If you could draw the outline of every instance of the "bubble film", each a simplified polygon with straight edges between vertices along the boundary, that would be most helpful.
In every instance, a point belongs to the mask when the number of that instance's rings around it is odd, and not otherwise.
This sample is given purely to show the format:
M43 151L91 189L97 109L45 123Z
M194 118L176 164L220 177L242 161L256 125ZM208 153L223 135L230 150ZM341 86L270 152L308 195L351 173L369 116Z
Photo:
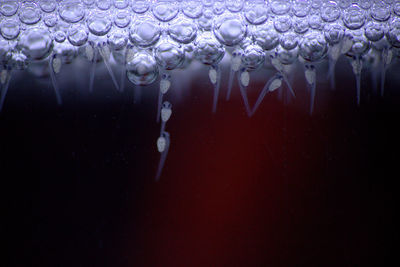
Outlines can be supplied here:
M165 125L171 113L171 104L163 102L163 98L170 88L172 71L176 69L189 70L189 66L195 62L207 65L209 69L208 77L214 89L212 110L216 111L220 91L222 59L227 59L230 69L227 96L228 100L236 77L247 113L252 117L265 95L284 86L294 98L296 93L289 79L294 69L301 69L310 91L310 113L314 112L317 76L326 75L334 88L336 62L342 57L346 58L351 66L355 77L355 100L361 104L361 73L366 70L372 73L381 73L380 93L384 94L385 73L400 57L400 1L392 0L248 0L198 0L40 0L0 0L0 76L1 88L0 111L3 107L13 71L29 71L39 63L44 63L54 88L58 103L62 102L56 75L61 72L65 64L72 64L80 58L90 62L91 66L85 74L89 82L89 91L93 90L96 64L104 64L116 89L123 91L125 79L140 88L159 81L158 114L162 129L157 145L162 156L159 168L160 173L169 147L169 135L165 130ZM277 73L267 81L255 105L251 107L247 98L247 88L251 80L251 73L263 68L272 69ZM117 68L124 74L119 80L114 73ZM327 64L328 70L320 69L321 64Z

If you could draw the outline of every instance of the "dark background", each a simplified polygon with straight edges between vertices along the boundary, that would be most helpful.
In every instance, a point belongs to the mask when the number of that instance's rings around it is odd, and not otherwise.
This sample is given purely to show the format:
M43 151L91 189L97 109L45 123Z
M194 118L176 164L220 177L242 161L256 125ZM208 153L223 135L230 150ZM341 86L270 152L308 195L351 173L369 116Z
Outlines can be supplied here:
M64 104L58 107L50 84L36 79L26 73L14 78L0 120L0 163L3 203L7 208L2 217L2 232L11 238L7 242L9 266L388 266L392 250L391 244L397 237L393 221L398 178L399 110L400 97L394 71L388 73L386 96L382 98L373 93L368 76L363 78L363 96L361 108L356 106L354 83L350 68L346 66L344 72L338 74L336 91L330 90L326 82L319 85L315 113L310 117L308 113L308 98L303 79L296 80L294 87L299 97L287 104L277 98L278 92L269 95L254 117L247 118L236 86L230 103L223 100L226 88L226 70L217 114L211 114L212 90L205 71L191 82L190 90L181 101L170 99L173 104L173 114L166 128L171 133L171 148L161 180L155 183L154 178L159 157L155 144L159 131L156 121L156 87L146 88L141 103L133 104L133 85L129 84L123 93L115 92L107 74L98 74L95 83L95 91L91 96L87 91L87 74L83 83L73 83L77 76L64 77L61 85ZM249 92L251 103L257 96L257 89L264 85L254 82Z

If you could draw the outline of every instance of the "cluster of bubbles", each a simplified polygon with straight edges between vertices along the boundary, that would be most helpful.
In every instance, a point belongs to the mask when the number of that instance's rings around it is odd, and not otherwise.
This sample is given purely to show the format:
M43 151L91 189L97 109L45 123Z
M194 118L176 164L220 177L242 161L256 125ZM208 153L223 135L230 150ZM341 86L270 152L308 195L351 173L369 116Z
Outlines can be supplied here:
M158 119L168 120L171 108L169 102L163 102L163 96L170 87L171 70L185 68L194 60L210 66L209 77L215 89L213 111L216 107L221 77L219 62L228 55L231 60L231 70L229 80L228 99L232 88L233 77L237 74L241 92L248 114L252 115L266 94L281 87L283 83L295 95L288 78L288 65L303 64L306 81L311 90L311 112L314 104L316 77L316 64L322 61L329 62L329 75L333 84L335 64L342 54L349 59L357 81L357 101L360 101L360 77L363 68L375 68L382 72L382 93L386 70L392 62L400 57L400 0L197 0L0 0L0 30L1 110L12 70L25 70L34 62L48 61L52 81L60 103L56 74L60 72L62 65L70 63L76 58L83 56L93 63L90 75L90 87L92 88L96 62L103 60L117 89L122 90L125 77L135 85L146 86L160 79L160 90ZM246 90L250 80L249 73L263 67L276 69L276 74L268 81L253 108L248 104ZM159 152L168 151L169 138L163 129L158 144ZM125 76L119 83L111 70L112 63L123 67Z

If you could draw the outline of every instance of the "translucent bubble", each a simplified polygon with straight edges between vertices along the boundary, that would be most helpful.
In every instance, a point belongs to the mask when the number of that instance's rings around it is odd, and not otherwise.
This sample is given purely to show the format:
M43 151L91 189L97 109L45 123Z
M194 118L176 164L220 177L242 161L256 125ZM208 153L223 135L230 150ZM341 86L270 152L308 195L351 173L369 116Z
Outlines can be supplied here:
M360 7L366 10L367 10L372 6L373 2L374 1L368 0L358 0L357 3Z
M365 36L362 30L359 31L354 32L353 31L351 35L352 37L353 44L348 54L351 55L362 55L369 51L370 46L370 42L369 41Z
M43 20L46 26L52 28L50 27L54 27L57 23L58 21L58 17L57 15L53 13L48 13L50 14L45 14L43 18Z
M178 42L182 43L187 44L191 42L196 38L197 34L197 26L191 20L187 19L181 19L183 18L176 20L176 23L171 23L168 30L169 34L171 38Z
M109 10L112 5L112 4L111 0L96 0L96 6L101 10Z
M4 15L5 16L13 16L17 11L19 7L19 5L18 0L6 0L4 1L0 1L0 13Z
M213 10L214 14L219 15L223 14L225 11L225 5L224 0L216 0L213 6Z
M108 43L113 51L118 51L123 49L126 47L128 40L127 36L127 32L125 30L119 29L118 28L114 30L108 35Z
M150 20L137 20L136 23L131 26L129 34L130 39L133 44L144 47L150 46L154 44L158 41L160 37L161 31L159 24Z
M226 8L230 11L234 13L237 12L241 11L244 5L244 0L226 0L225 2Z
M203 5L207 7L212 7L214 3L214 0L201 0Z
M159 73L157 64L154 58L149 54L145 52L139 52L133 57L131 61L127 62L126 67L127 72L127 77L129 81L136 85L148 85L154 82L157 78Z
M225 53L225 50L223 46L215 38L211 33L207 32L204 33L196 39L195 44L196 47L194 51L194 56L200 61L204 64L211 65L218 63L223 57Z
M292 27L291 18L289 15L284 15L282 16L276 17L274 20L274 26L277 31L283 33L289 31L291 28Z
M93 13L87 20L87 24L89 31L93 34L97 36L103 36L107 34L110 30L112 26L112 24L110 20L106 14L102 13Z
M345 9L347 8L352 4L353 0L335 0L337 1L340 8Z
M242 57L242 61L247 70L253 70L257 69L263 64L265 59L265 55L263 50L260 46L256 45L249 45L244 49Z
M47 12L48 13L52 12L56 9L57 5L56 1L54 0L41 0L37 2L39 3L39 5L43 12Z
M65 21L69 23L76 23L80 21L84 18L85 14L85 9L82 5L77 2L68 2L59 7L59 14L61 18Z
M14 19L5 19L7 20L3 20L0 25L0 32L3 37L8 40L12 40L18 37L20 30L19 21L18 21Z
M66 35L64 31L57 31L53 34L53 38L56 42L60 43L64 42L66 39Z
M255 31L252 32L255 42L259 45L265 50L270 50L276 47L279 43L279 35L274 28L272 22L267 22L267 23L257 26Z
M76 47L67 42L62 42L64 43L55 43L53 50L56 55L61 58L62 63L64 64L68 64L72 62L77 56L77 51Z
M196 0L192 0L188 1L183 1L181 5L182 10L183 14L190 18L199 18L202 14L203 6L198 4L198 1Z
M36 60L41 60L47 57L51 53L53 46L53 42L48 30L36 28L32 28L23 32L20 37L17 46L29 59Z
M150 6L150 2L147 0L135 0L132 4L132 10L136 13L141 14L147 12Z
M332 1L327 1L329 2L324 3L321 8L321 17L324 21L329 22L333 22L337 20L340 16L340 8L336 2Z
M271 3L270 4L271 10L274 14L278 15L282 15L288 13L290 9L291 5L289 0L273 0L269 2Z
M390 25L390 27L386 35L386 39L387 38L389 42L393 47L400 48L400 20L398 19L392 19Z
M370 22L366 24L364 28L365 30L365 35L369 40L374 42L378 41L383 38L384 34L384 29L381 23L370 21Z
M153 5L152 10L154 16L159 20L165 22L169 21L176 17L178 13L179 9L179 7L176 1L170 0L161 0Z
M130 24L131 20L131 15L129 11L125 10L120 10L122 11L117 12L114 17L114 23L117 27L124 28L128 26Z
M308 31L309 27L309 24L307 20L303 18L298 18L296 17L292 19L292 23L293 31L299 34L302 34Z
M393 5L392 3L393 8L393 12L395 15L400 16L400 1L395 2Z
M323 35L316 31L312 31L304 35L304 36L299 45L300 50L299 51L300 55L306 60L312 62L322 59L326 54L327 50L327 44L325 39Z
M371 11L371 16L376 20L381 22L385 21L389 19L391 14L390 6L386 3L383 1L378 1L373 4Z
M324 24L325 24L322 20L320 16L316 14L315 14L308 17L308 22L311 29L320 30L322 30Z
M344 34L344 29L342 25L338 24L330 24L326 25L324 33L326 41L331 45L334 45L339 43L342 41Z
M184 59L184 52L180 46L172 42L168 41L163 41L157 45L154 51L154 56L158 64L159 65L164 69L168 70L172 70L180 66L182 63Z
M285 65L289 65L295 63L295 62L298 58L298 53L299 55L298 48L299 47L294 48L290 50L287 50L282 47L278 47L276 52L279 62Z
M312 0L311 7L314 9L320 9L322 5L322 1L324 0Z
M31 25L35 24L40 21L41 17L41 13L39 8L34 4L25 4L25 5L21 7L19 11L19 15L20 21L26 24Z
M214 27L214 33L217 39L223 44L229 46L233 46L239 44L243 40L246 35L247 31L247 27L239 17L231 15L223 15L218 18L215 22Z
M257 25L264 23L268 18L268 7L263 1L261 2L256 2L251 4L247 4L245 8L245 16L248 22L252 24Z
M123 9L127 8L129 4L129 0L114 0L114 4L115 8L119 9Z
M365 12L357 5L352 5L352 6L348 8L343 11L343 21L346 27L352 30L355 30L360 28L364 25L365 21Z
M212 30L213 20L215 15L212 10L212 9L207 8L209 9L204 9L202 15L197 21L199 28L205 31L209 31Z
M296 0L298 1L293 1L292 9L295 16L300 17L305 17L309 12L311 7L310 2L310 0Z
M68 34L68 39L71 44L75 46L81 46L87 42L88 38L88 33L86 27L82 25L75 25L69 29Z
M290 32L289 32L282 35L281 36L280 40L280 44L284 49L289 50L294 49L298 44L298 38L297 34Z

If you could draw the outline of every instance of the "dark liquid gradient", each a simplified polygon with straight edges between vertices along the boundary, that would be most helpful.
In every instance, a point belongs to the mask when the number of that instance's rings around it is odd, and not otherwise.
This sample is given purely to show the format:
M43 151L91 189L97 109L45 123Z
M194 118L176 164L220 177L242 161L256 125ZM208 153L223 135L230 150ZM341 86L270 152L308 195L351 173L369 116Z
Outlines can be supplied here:
M88 95L87 88L63 87L64 106L57 108L51 86L40 84L29 76L12 82L3 112L0 116L0 165L4 203L11 210L2 220L12 241L8 242L10 266L387 266L391 243L395 237L392 224L398 152L399 91L388 73L386 97L382 98L372 94L366 77L363 82L363 104L357 109L355 97L355 82L351 75L338 74L336 91L329 90L327 83L318 86L316 107L313 116L308 115L308 99L303 80L293 85L299 97L287 105L277 99L278 91L268 96L253 118L246 117L237 85L230 103L223 100L226 88L227 73L224 69L224 81L217 113L211 114L212 88L205 74L191 83L191 92L175 104L172 97L173 114L166 127L171 135L171 147L161 179L157 184L154 179L159 157L155 144L160 129L156 122L156 87L149 90L140 104L133 105L132 84L122 94L115 92L108 76L96 76L94 95ZM262 84L253 84L248 95L253 104Z

